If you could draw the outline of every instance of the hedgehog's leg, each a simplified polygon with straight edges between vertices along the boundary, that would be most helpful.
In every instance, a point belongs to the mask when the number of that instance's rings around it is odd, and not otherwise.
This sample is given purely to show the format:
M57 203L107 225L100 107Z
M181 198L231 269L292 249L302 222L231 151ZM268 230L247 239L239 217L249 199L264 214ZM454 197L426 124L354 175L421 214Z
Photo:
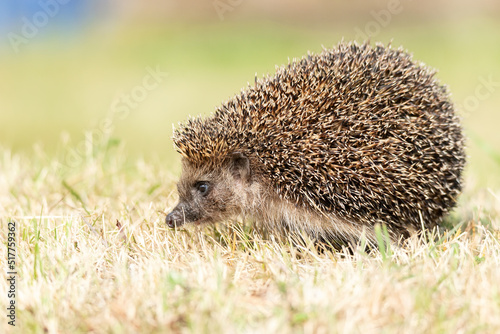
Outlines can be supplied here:
M312 242L314 247L319 253L323 253L328 250L337 252L342 250L344 248L354 249L358 241L350 235L327 233L323 230L319 231L317 229L311 228L311 224L289 220L283 218L276 224L274 224L274 228L277 228L277 232L282 235L287 236L294 246L303 247L307 248Z
M341 250L347 248L351 253L357 250L363 252L372 249L377 249L377 240L374 228L360 223L356 223L340 218L332 216L325 216L322 220L318 222L316 238L318 242L325 245L329 248L333 248L337 250Z

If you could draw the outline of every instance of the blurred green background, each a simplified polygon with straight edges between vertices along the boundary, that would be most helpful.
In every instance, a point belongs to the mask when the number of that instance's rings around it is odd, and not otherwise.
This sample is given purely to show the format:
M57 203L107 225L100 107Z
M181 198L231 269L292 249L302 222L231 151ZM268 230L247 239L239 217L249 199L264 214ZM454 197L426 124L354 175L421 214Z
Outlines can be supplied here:
M187 115L208 114L218 105L240 91L258 75L273 74L276 65L286 64L291 59L335 45L343 39L362 41L367 38L409 50L415 58L438 70L439 79L450 87L454 102L458 105L468 137L469 179L479 186L500 187L500 4L496 1L395 1L252 1L248 0L184 1L94 1L74 0L65 5L53 0L34 2L19 0L8 5L1 5L0 44L0 145L32 155L35 147L41 147L49 155L58 155L67 141L76 147L82 143L86 133L93 133L96 141L103 132L125 144L127 157L159 160L174 171L178 171L178 158L173 149L171 139L173 125L186 119ZM148 75L153 68L169 74L154 86L144 87L144 81L154 83ZM121 99L130 94L130 107ZM24 2L32 5L23 7L17 5ZM29 23L36 28L30 31Z

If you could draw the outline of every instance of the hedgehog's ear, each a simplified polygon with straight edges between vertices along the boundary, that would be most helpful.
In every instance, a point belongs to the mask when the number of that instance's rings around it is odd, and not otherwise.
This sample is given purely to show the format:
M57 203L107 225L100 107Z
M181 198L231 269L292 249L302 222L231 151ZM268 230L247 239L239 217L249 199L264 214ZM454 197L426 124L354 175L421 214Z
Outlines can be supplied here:
M231 168L234 176L242 180L249 181L250 177L250 165L249 160L245 155L240 152L235 152L230 155L231 164Z

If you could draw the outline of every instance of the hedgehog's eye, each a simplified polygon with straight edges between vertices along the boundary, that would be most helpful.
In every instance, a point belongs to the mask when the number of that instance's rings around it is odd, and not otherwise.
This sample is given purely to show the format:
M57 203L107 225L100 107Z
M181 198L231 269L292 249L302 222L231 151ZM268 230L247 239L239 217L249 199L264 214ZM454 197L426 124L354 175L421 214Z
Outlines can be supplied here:
M205 181L200 181L195 184L195 187L199 193L203 196L206 196L208 193L210 186L209 188L209 183Z

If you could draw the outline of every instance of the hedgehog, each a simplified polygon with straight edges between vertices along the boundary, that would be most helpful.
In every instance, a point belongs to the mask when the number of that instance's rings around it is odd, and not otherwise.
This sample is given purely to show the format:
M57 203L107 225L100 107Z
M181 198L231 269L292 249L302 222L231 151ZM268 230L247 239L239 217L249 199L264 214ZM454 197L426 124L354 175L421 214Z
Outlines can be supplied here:
M462 186L462 172L465 164L464 137L447 88L435 78L436 71L413 59L412 55L400 47L340 42L337 46L317 54L309 53L304 57L277 68L274 76L267 75L223 104L209 118L193 117L174 131L173 141L176 149L181 155L182 171L177 187L179 202L166 217L168 227L178 227L186 223L204 224L234 220L242 217L263 224L267 227L304 232L315 240L328 240L336 243L359 241L362 235L370 242L376 242L376 225L385 226L392 241L401 241L425 228L435 227L455 205Z

